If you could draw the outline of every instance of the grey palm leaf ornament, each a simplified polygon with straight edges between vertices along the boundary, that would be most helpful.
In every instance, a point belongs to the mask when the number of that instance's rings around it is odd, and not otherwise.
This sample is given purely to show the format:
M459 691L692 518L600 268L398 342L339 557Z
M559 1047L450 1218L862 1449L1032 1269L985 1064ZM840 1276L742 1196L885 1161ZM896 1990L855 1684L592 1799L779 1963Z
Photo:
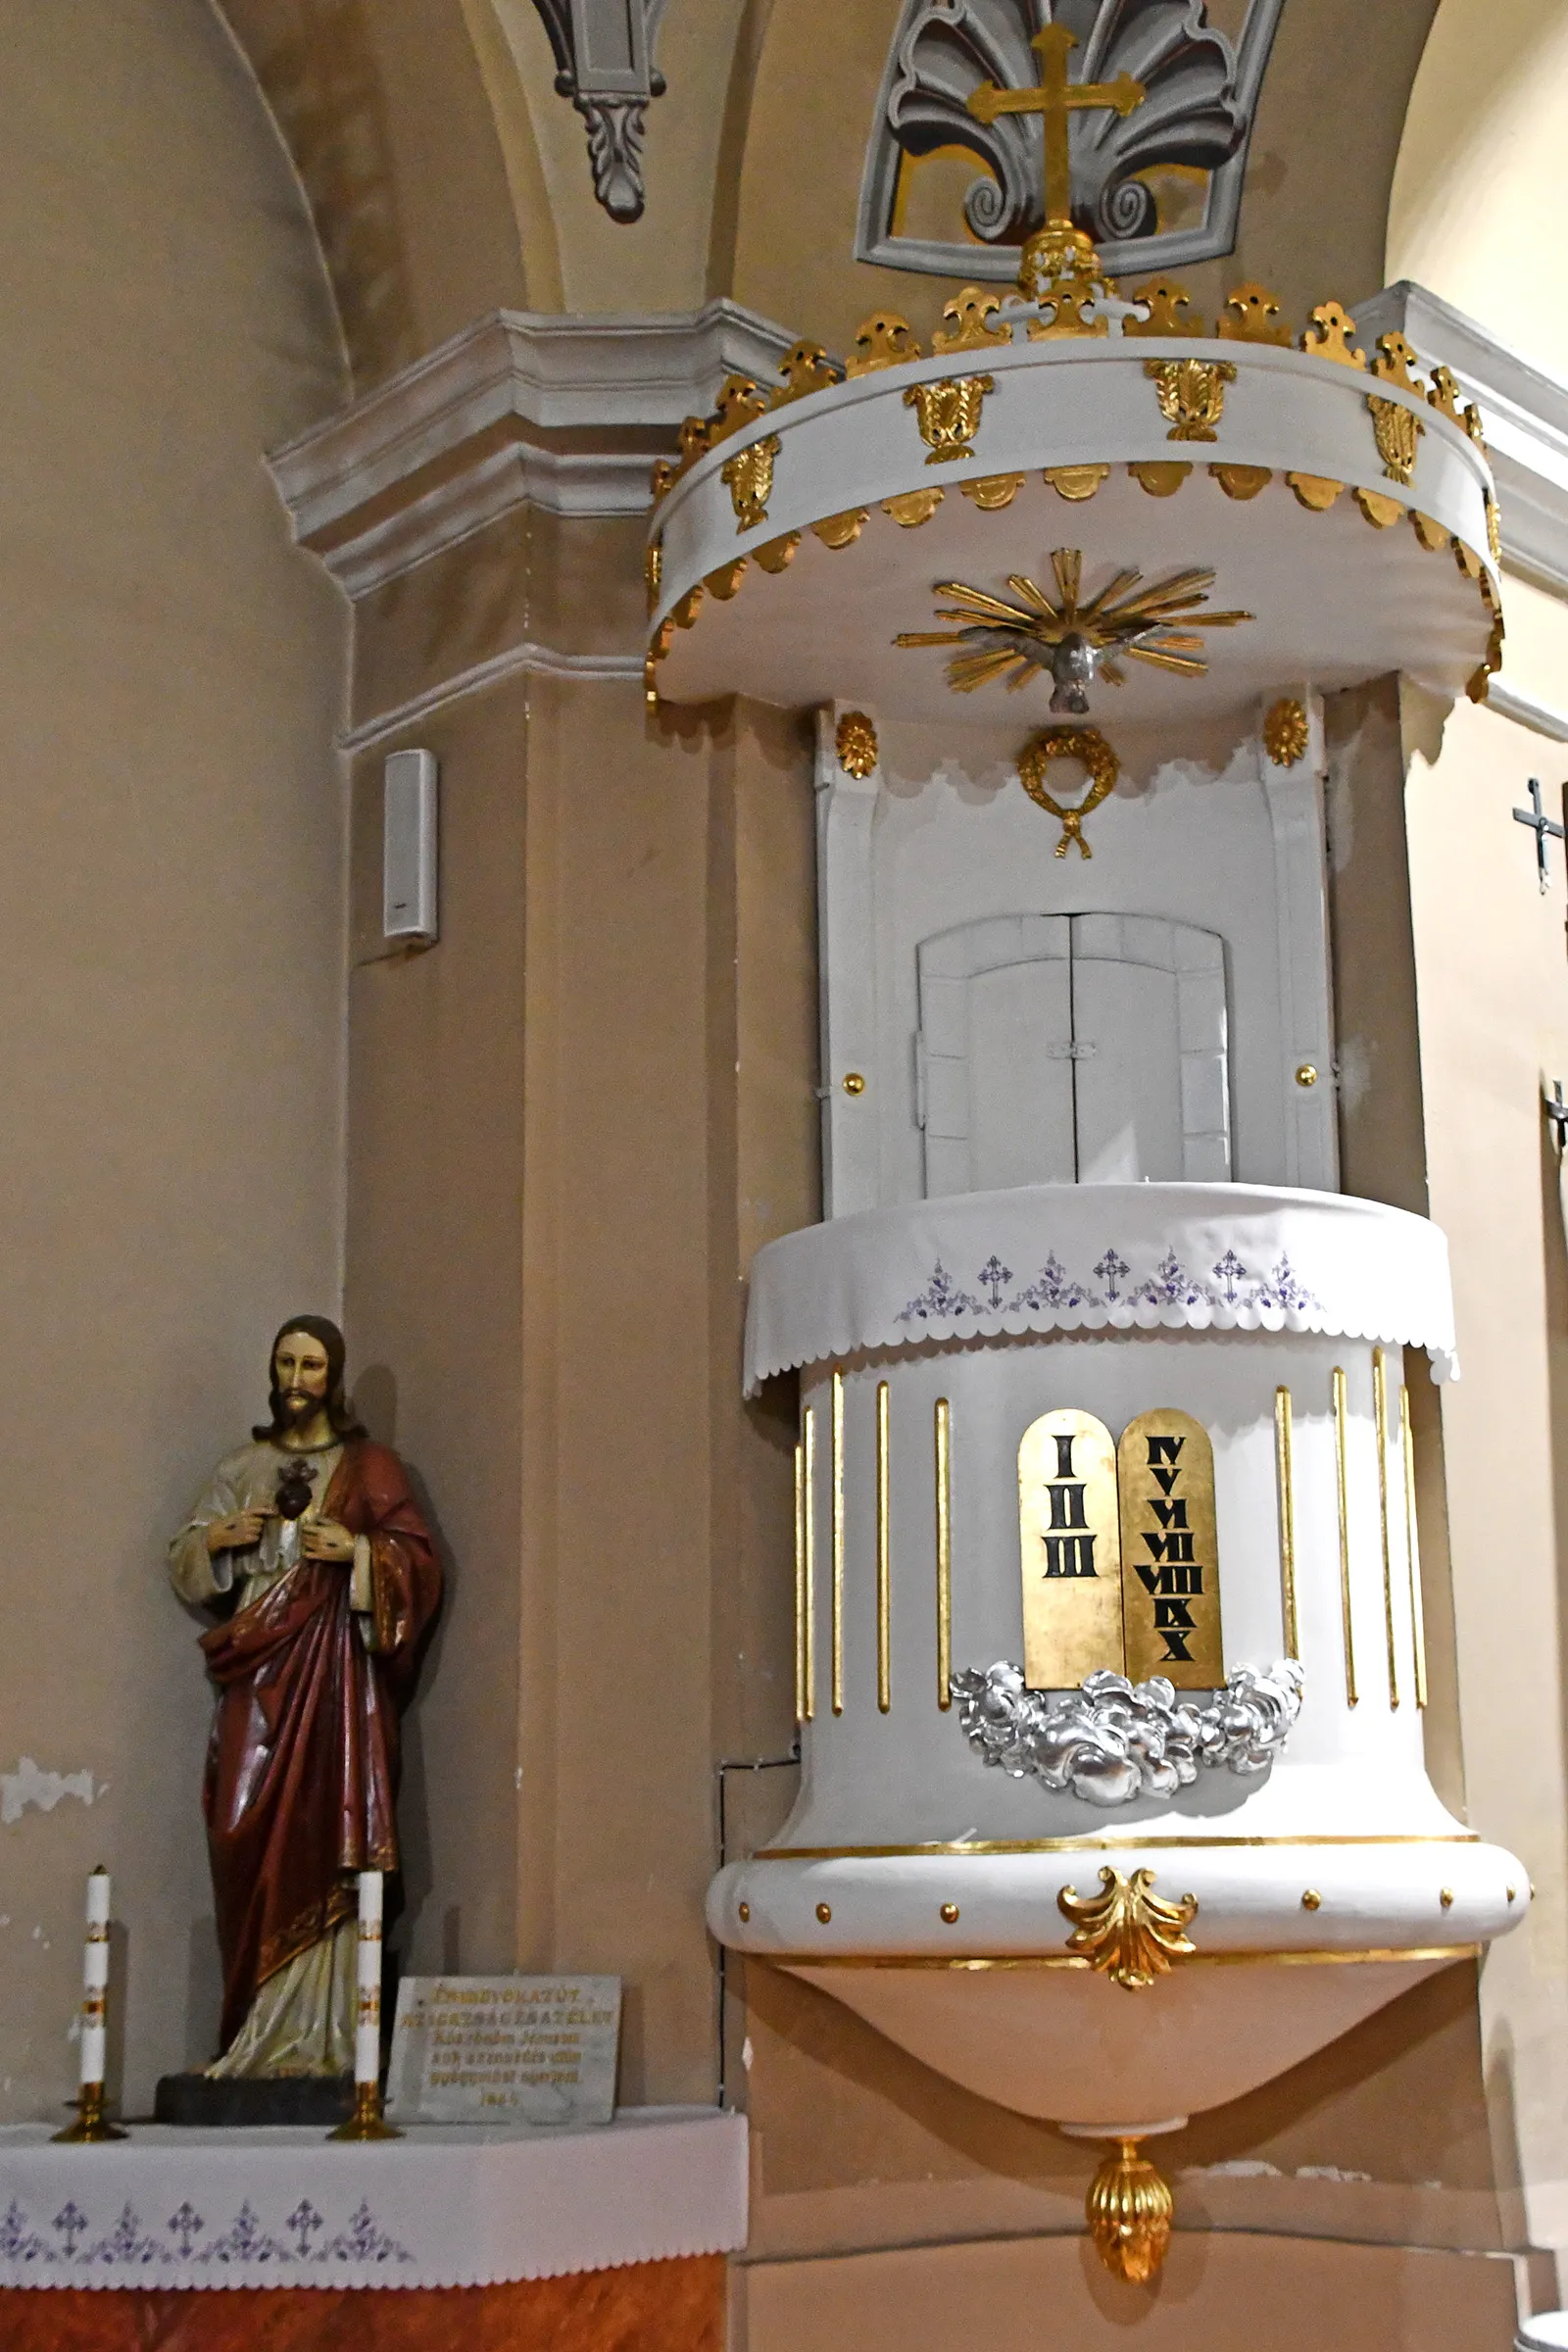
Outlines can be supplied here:
M968 95L984 81L1020 89L1037 79L1032 39L1049 23L1064 24L1075 36L1073 79L1105 82L1126 72L1146 87L1146 102L1125 119L1100 110L1075 114L1070 130L1074 220L1096 241L1107 272L1165 268L1222 255L1232 249L1253 112L1283 0L1250 0L1236 47L1207 19L1203 0L905 0L880 89L862 181L856 258L883 265L973 278L1011 278L1023 240L1042 224L1042 135L1039 116L1010 116L981 124L967 110ZM970 238L943 241L899 233L894 225L904 162L956 149L972 154L980 170L961 208ZM1138 174L1156 165L1178 165L1207 175L1203 219L1194 225L1159 231L1153 195Z

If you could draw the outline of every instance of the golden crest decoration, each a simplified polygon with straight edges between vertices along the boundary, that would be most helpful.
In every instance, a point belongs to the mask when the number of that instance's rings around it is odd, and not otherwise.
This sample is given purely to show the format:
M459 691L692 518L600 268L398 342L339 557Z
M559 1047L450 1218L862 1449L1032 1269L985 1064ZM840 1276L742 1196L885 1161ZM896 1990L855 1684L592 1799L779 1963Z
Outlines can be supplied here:
M1058 1908L1073 1925L1067 1949L1090 1960L1091 1966L1127 1990L1146 1988L1197 1949L1185 1933L1198 1913L1198 1899L1189 1892L1170 1902L1153 1894L1154 1871L1145 1868L1135 1870L1128 1879L1107 1865L1099 1874L1103 1893L1081 1898L1072 1886L1063 1886L1057 1895Z
M1377 449L1387 477L1405 487L1412 484L1418 444L1425 428L1420 416L1396 401L1375 394L1367 394L1367 405L1372 418ZM1380 379L1430 399L1428 387L1410 371L1417 355L1402 334L1391 333L1379 337L1372 370Z
M980 423L984 398L996 388L993 376L987 374L939 379L910 386L904 393L904 406L914 408L921 437L930 452L924 463L929 466L973 458L972 441Z
M1144 373L1155 386L1160 410L1169 426L1167 440L1213 442L1223 411L1225 385L1236 380L1237 370L1233 362L1187 359L1146 360Z
M721 478L730 492L740 534L759 526L766 520L767 503L771 495L775 460L781 447L778 435L769 434L750 444L724 465L721 470Z

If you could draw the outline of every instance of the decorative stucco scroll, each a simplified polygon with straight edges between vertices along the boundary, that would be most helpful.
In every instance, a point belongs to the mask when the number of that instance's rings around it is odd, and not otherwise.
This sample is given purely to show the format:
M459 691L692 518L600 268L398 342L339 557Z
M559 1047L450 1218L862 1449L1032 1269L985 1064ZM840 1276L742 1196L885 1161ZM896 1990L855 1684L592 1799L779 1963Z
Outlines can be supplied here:
M1090 1673L1077 1692L1050 1694L1026 1689L1021 1668L1005 1661L952 1676L961 1729L987 1764L1107 1808L1147 1796L1167 1797L1195 1781L1200 1768L1226 1768L1239 1775L1260 1774L1280 1751L1301 1709L1304 1676L1296 1660L1281 1660L1265 1672L1240 1665L1211 1698L1195 1705L1162 1677L1137 1685L1109 1670Z

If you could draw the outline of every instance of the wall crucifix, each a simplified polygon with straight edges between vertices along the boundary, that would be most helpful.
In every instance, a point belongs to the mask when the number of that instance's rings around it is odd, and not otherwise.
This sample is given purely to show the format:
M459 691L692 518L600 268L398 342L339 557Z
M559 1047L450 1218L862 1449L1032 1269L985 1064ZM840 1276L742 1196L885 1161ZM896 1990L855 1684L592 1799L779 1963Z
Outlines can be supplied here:
M1542 786L1539 778L1531 777L1528 786L1531 809L1514 808L1512 812L1515 821L1534 829L1540 892L1544 895L1547 890L1549 878L1548 858L1548 838L1565 839L1565 825L1545 815L1542 806Z

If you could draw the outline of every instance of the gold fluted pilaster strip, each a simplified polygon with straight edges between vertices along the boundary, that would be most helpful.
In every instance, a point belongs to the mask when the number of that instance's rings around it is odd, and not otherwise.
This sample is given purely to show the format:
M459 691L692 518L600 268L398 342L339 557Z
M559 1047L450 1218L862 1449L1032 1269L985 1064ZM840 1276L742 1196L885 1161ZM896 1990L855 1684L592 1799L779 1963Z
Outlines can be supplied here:
M940 1710L947 1711L952 1705L951 1677L951 1408L948 1398L938 1398L934 1410L934 1436L936 1502L937 1637L937 1702Z
M1415 1666L1415 1700L1418 1709L1425 1709L1428 1702L1427 1671L1416 1505L1413 1441L1407 1391L1401 1383L1399 1401L1399 1417L1404 1488L1407 1560Z
M1385 1350L1379 1346L1373 1349L1373 1378L1375 1426L1378 1460L1378 1483L1381 1547L1384 1588L1389 1696L1391 1709L1397 1709L1400 1703L1394 1615L1392 1559L1389 1521L1388 1471L1388 1407Z
M842 1371L835 1366L831 1380L830 1431L831 1439L831 1704L835 1716L843 1713L843 1597L844 1576L844 1388Z
M1348 1491L1347 1411L1346 1376L1342 1367L1336 1366L1331 1377L1335 1432L1342 1617L1347 1705L1353 1708L1358 1702L1354 1657L1349 1550L1349 1524Z
M804 1507L803 1514L803 1640L805 1697L803 1720L808 1723L814 1719L815 1664L814 1624L814 1499L815 1407L807 1406L804 1417L803 1457Z
M889 1384L884 1380L878 1384L876 1396L876 1536L878 1708L882 1713L891 1711L890 1609L889 1406Z
M806 1638L807 1579L807 1492L805 1443L798 1442L795 1450L795 1715L797 1723L805 1722L807 1710L807 1660Z
M1290 1389L1281 1385L1276 1391L1275 1421L1279 1545L1283 1629L1286 1653L1292 1660L1299 1657L1295 1564L1295 1531L1293 1462L1292 1400Z

